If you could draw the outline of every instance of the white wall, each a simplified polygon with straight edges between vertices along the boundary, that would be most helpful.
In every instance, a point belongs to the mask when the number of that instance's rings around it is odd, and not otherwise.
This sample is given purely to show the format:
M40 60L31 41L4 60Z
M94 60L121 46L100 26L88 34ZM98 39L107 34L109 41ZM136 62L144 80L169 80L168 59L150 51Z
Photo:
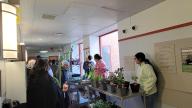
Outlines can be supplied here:
M0 63L1 77L1 91L0 104L0 108L2 108L2 103L6 95L6 74L5 61L1 60Z
M192 5L191 7L192 1L190 0L167 0L163 2L146 10L126 19L118 23L119 35L119 39L123 39L124 38L129 37L143 33L146 33L150 31L156 30L183 23L192 21L192 15L191 11L192 9ZM123 67L124 60L124 56L128 56L133 55L138 52L141 51L146 52L152 58L154 58L154 53L153 44L157 42L159 42L171 40L180 39L192 36L191 34L190 27L187 28L189 29L183 28L182 28L178 30L174 30L162 33L156 34L154 34L155 36L150 35L150 36L123 41L119 42L120 48L120 63ZM130 30L131 25L136 25L137 27L136 31ZM122 31L123 29L127 29L129 31L125 34L123 34Z
M3 100L5 97L9 99L15 100L19 100L21 103L26 102L26 77L25 66L25 62L13 62L3 61L4 60L0 61L1 78L1 90L2 96L0 100L0 108L1 108L1 104Z
M6 70L5 61L1 60L3 61L0 61L0 65L1 75L1 94L4 98L5 94L6 84L5 86L6 82L5 80L7 79L5 78L6 76Z
M156 34L151 35L149 36L137 38L129 40L123 41L119 43L120 47L120 53L121 59L120 57L121 65L123 65L124 61L123 63L124 56L130 56L134 55L138 52L145 52L148 56L149 58L154 60L154 44L160 42L168 41L172 40L181 39L185 38L192 37L192 26L187 26L189 27L186 27L169 31Z
M120 30L119 39L121 39L126 37L130 37L134 35L144 33L155 30L160 29L171 26L184 23L186 22L190 22L192 18L192 14L191 9L192 11L192 5L191 7L192 1L190 0L165 0L165 1L144 11L139 13L119 22L118 27L119 32ZM138 30L134 31L129 28L133 25L136 25ZM121 31L124 29L126 29L128 30L127 34L123 34ZM130 20L131 18L131 22Z
M6 65L6 98L14 100L18 100L19 102L24 103L26 102L26 80L27 82L26 75L25 66L25 62L7 62L5 63Z
M192 0L165 0L165 1L144 11L130 17L120 22L119 22L118 26L119 32L119 38L120 40L124 38L131 37L140 34L145 33L156 30L172 26L192 21L192 11L191 13L192 7ZM187 26L189 27L185 27L159 33L146 36L123 41L120 41L119 45L120 51L120 65L124 67L124 57L127 56L132 56L136 54L138 52L144 52L147 56L149 58L154 61L154 52L154 43L155 43L172 40L187 38L192 37L192 26ZM165 89L164 93L164 97L166 94L168 98L162 98L165 100L162 100L163 104L162 104L161 108L191 108L191 103L187 100L186 99L188 98L183 97L184 95L189 96L189 98L192 98L192 95L189 93L185 93L173 90ZM134 31L129 28L133 25L137 25L137 29ZM127 29L129 31L125 34L123 34L122 31L123 29ZM182 100L178 98L183 96ZM173 99L174 95L177 98ZM130 73L125 73L128 74Z

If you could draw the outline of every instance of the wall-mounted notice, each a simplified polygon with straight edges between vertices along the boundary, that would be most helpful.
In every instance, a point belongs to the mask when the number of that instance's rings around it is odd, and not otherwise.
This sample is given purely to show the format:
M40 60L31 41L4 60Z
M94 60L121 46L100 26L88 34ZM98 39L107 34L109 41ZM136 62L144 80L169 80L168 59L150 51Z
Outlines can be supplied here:
M136 64L135 66L134 56L125 56L124 59L124 70L125 68L124 74L125 80L130 81L131 81L131 76L137 75L136 74L136 70L135 72L136 69L135 68Z
M156 43L155 46L155 52L156 62L162 73L176 73L176 67L175 52L174 41L168 41L170 42L166 42Z
M124 59L124 66L125 70L129 71L130 72L135 72L135 65L134 56L125 56Z
M181 50L182 64L182 72L185 72L192 73L192 48L185 48Z

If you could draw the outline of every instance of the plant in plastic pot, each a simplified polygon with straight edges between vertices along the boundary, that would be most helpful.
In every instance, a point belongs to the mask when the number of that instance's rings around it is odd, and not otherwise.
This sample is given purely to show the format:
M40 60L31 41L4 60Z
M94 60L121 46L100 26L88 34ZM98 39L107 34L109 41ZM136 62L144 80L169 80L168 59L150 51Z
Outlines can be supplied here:
M102 81L101 79L101 86L103 90L107 91L107 87L108 81L107 79L103 79ZM109 83L110 83L110 82L109 81Z
M105 80L107 88L108 93L109 92L112 92L111 88L114 88L111 86L115 85L113 83L115 78L116 78L115 74L112 72L110 72L108 78L106 79ZM114 90L113 89L113 91L114 91Z
M99 88L100 85L99 84L102 79L103 78L99 75L95 75L94 72L95 74L94 70L91 70L89 73L88 78L91 82L92 86L95 87Z
M95 76L93 81L94 85L93 83L94 87L99 88L100 86L100 82L102 79L103 78L99 75L97 76Z
M116 93L116 88L117 88L117 76L115 75L115 73L111 73L108 79L109 79L109 82L108 81L109 85L107 86L108 87L108 91L112 93ZM110 83L109 82L110 82Z
M110 90L111 93L116 93L117 85L116 83L111 82L110 84L110 88L111 92Z
M91 82L92 86L94 86L94 81L95 79L94 74L94 70L91 70L89 73L88 78Z
M122 85L118 85L117 88L117 93L118 95L123 96L127 95L128 91L128 89Z
M133 79L134 83L130 84L132 92L134 93L138 93L140 89L140 84L137 83L137 81L138 77L136 76L132 76L132 81Z
M122 68L118 68L115 72L117 75L116 80L117 86L118 84L117 93L118 95L123 96L127 95L129 88L129 82L124 80L124 76L123 73L124 69Z

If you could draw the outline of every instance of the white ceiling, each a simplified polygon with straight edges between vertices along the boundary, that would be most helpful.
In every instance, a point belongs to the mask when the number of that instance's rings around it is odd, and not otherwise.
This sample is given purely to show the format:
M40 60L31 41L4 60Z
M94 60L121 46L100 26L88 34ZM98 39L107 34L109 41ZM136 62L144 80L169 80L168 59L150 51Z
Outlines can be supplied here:
M136 13L148 8L162 1L163 0L21 0L22 15L21 32L24 40L27 45L36 46L51 46L60 45L72 42L77 40L83 37L94 33L116 23L121 20ZM42 19L43 14L53 15L57 17L53 20ZM60 36L56 35L56 33L64 33Z

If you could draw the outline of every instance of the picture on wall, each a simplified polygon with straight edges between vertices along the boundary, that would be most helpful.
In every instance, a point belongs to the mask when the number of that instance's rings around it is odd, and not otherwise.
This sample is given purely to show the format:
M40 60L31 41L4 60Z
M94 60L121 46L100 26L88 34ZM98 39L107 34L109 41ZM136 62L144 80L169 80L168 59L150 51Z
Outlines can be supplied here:
M192 48L184 48L186 49L182 49L181 53L182 57L182 72L185 72L192 73Z

